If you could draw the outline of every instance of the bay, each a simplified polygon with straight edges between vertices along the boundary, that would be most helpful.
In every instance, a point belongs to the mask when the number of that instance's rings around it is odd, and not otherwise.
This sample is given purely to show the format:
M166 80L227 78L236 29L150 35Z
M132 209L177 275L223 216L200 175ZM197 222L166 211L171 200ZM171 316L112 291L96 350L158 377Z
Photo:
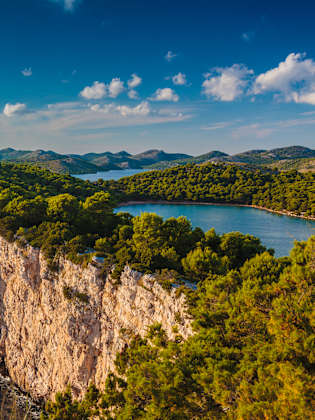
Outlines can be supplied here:
M165 219L172 217L186 216L191 222L194 227L201 227L205 232L213 227L219 234L235 231L253 235L260 238L262 243L268 248L273 248L277 257L289 255L289 253L294 244L294 240L305 240L315 233L315 221L281 215L253 208L235 206L213 205L179 204L142 203L118 207L115 212L128 212L134 216L139 215L144 212L151 212L156 213Z
M148 171L148 169L125 169L123 170L112 170L94 173L90 173L77 175L71 175L73 176L86 181L87 180L93 182L99 180L97 179L110 180L117 180L123 177L131 176L142 172Z

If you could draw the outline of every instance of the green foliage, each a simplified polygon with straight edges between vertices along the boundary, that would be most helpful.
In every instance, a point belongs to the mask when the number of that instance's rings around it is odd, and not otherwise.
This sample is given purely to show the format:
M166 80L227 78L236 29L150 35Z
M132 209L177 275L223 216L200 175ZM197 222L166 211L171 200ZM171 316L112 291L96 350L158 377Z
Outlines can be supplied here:
M55 402L47 402L44 410L41 415L41 420L86 420L98 415L99 412L97 406L99 398L99 391L91 384L88 390L82 401L74 400L72 394L70 385L64 393L57 393L55 397Z
M0 235L11 241L19 235L19 241L22 245L24 239L33 246L40 248L46 257L51 269L58 269L58 258L62 255L67 255L73 262L84 263L90 259L88 254L82 255L89 248L93 248L96 242L101 237L112 233L120 219L113 214L113 208L114 204L111 200L109 194L99 190L96 186L88 182L84 182L68 176L57 175L45 170L24 165L0 164Z
M314 344L314 291L315 269L315 235L306 242L296 243L289 258L274 258L269 252L263 252L248 259L240 267L238 260L234 260L238 247L235 242L239 243L241 259L245 249L252 251L253 238L235 234L219 237L212 230L199 243L197 250L207 250L210 243L217 252L227 252L232 259L225 273L217 274L212 271L199 283L196 291L191 290L188 300L195 333L185 341L178 335L178 328L173 331L177 335L174 340L168 339L160 324L154 324L148 330L146 337L134 336L116 358L116 375L110 373L106 383L105 390L87 405L87 413L94 412L102 419L176 419L221 419L246 420L258 419L293 420L314 418L312 405L314 390L313 376L315 359ZM66 400L72 418L93 418L89 417L74 417L81 415L82 403L71 400L68 389L63 397L48 405L51 420ZM180 314L175 313L176 321L180 324ZM260 243L255 244L260 249Z
M112 275L118 282L125 263L145 272L158 272L156 280L168 291L179 278L197 282L197 290L180 287L177 294L185 293L192 317L195 334L185 341L177 334L173 341L168 339L160 324L150 326L146 337L133 337L116 359L116 375L109 374L104 393L91 386L83 399L78 401L73 398L70 386L64 393L57 394L55 402L48 402L41 419L169 419L173 420L198 419L312 419L313 376L314 368L314 302L315 236L307 242L296 243L289 258L277 259L261 245L259 239L236 232L218 235L213 229L205 233L195 228L184 218L165 220L154 214L145 213L135 218L125 213L114 215L111 195L101 190L106 184L109 190L119 187L129 197L180 199L208 201L262 203L276 209L298 208L305 214L312 214L313 196L312 177L291 172L284 174L253 172L225 166L182 167L161 173L147 174L113 183L95 185L27 166L1 164L0 169L0 234L9 240L19 239L41 249L51 266L58 270L58 256L65 255L73 261L90 261L95 253L104 258L104 274L113 271ZM63 290L66 299L88 303L88 296L66 285ZM178 324L182 321L178 312L175 316Z
M79 203L77 199L73 196L67 193L47 198L48 207L47 210L47 215L50 220L71 223L73 223L77 217L79 210Z
M313 384L312 375L314 364L313 303L315 236L306 243L297 244L291 254L290 264L267 253L255 256L244 264L239 271L233 270L224 275L210 275L198 288L192 310L194 317L195 334L186 341L169 341L159 326L152 327L145 339L135 337L118 357L116 362L118 374L123 376L126 382L123 387L116 386L110 392L106 388L104 395L114 419L220 419L225 418L245 420L258 419L313 419L312 402Z
M179 166L162 171L154 171L146 172L116 181L104 181L103 185L106 189L114 192L121 201L136 200L151 200L184 201L255 205L278 211L287 211L302 215L309 216L315 215L315 174L310 172L303 174L293 170L285 172L267 171L245 168L234 165L208 163L201 165L193 165Z
M0 169L0 186L4 187L0 192L0 234L11 241L18 237L21 245L27 242L33 246L41 249L47 260L51 269L58 270L59 256L67 256L72 262L83 265L91 262L93 255L104 258L104 268L108 272L112 271L112 278L118 281L126 263L138 270L150 273L163 270L173 270L188 278L197 282L206 278L209 273L223 273L229 268L240 266L247 259L265 250L261 245L258 239L236 233L221 237L213 231L204 234L200 228L193 229L190 222L185 217L173 218L164 221L159 215L145 213L135 218L125 213L115 215L113 211L114 203L109 193L99 190L103 187L28 166L1 164ZM160 276L159 280L165 289L171 287L171 280Z

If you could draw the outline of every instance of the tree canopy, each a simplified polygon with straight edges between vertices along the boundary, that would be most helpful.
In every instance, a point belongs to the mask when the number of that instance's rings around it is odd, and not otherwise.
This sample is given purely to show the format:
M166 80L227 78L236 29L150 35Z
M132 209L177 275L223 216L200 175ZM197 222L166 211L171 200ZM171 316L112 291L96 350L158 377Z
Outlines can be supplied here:
M199 282L197 291L187 291L195 334L185 341L179 336L169 341L160 324L152 325L146 337L135 336L116 358L116 373L109 375L104 392L97 391L97 397L87 406L84 418L92 418L89 413L94 409L94 414L104 419L168 419L172 420L209 419L237 419L241 420L264 419L286 420L291 419L313 419L314 373L314 316L315 236L306 242L296 243L289 258L276 259L267 251L248 260L238 269L233 269L224 274L210 273L204 280ZM49 403L43 419L54 419L54 413L60 408L60 394L55 402ZM74 401L72 407L79 403Z
M287 211L298 215L315 216L315 174L311 172L302 174L294 170L285 172L271 171L266 171L234 165L207 163L209 164L180 166L165 170L145 172L121 179L117 181L100 181L99 184L114 192L121 201L134 200L158 200L204 202L238 204L255 205L278 211Z

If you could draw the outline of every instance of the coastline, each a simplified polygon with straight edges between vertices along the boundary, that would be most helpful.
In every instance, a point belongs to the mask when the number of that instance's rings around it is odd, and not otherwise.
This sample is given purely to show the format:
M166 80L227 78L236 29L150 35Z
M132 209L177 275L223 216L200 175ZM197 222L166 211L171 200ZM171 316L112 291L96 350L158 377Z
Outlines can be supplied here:
M158 201L151 200L130 201L118 203L117 207L122 207L131 205L144 204L160 204L183 205L192 205L192 204L196 205L219 206L245 207L253 208L273 213L290 217L301 218L306 220L315 221L315 217L309 216L300 215L284 210L280 211L267 208L261 206L253 205L241 204L221 203L205 202L183 201L178 201L156 200Z

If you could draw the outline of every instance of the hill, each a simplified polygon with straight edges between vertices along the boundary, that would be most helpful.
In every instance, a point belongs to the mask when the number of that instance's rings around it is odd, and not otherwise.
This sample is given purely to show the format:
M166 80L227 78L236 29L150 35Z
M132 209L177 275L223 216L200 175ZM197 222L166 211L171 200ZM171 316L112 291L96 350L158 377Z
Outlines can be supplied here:
M55 402L48 401L40 416L42 420L71 419L149 419L190 420L313 419L313 330L314 236L306 242L297 242L289 257L275 258L271 249L267 250L256 237L238 232L218 234L212 229L205 233L182 217L165 220L152 212L133 217L125 213L114 214L114 193L147 198L186 199L198 201L216 199L221 202L250 203L312 214L314 175L310 173L249 171L235 165L217 164L179 166L162 172L152 171L119 180L94 184L29 165L0 163L0 253L1 271L0 328L8 345L0 347L0 357L9 373L21 388L37 398L47 398L64 388L65 392L56 394ZM16 406L6 418L17 418Z
M90 153L82 155L75 154L65 155L56 153L52 151L37 150L33 151L27 150L16 150L12 148L0 149L0 161L23 163L31 163L54 171L60 173L70 173L74 174L87 173L92 173L114 169L125 169L127 168L140 169L144 166L162 161L172 161L180 159L190 158L191 156L185 154L175 153L167 153L161 150L149 150L136 155L132 155L125 151L114 153L109 152L99 153Z
M252 150L237 154L231 155L217 151L213 151L196 157L178 160L170 162L160 162L149 167L153 169L163 169L180 165L184 165L190 163L197 164L214 161L255 165L276 167L281 170L293 169L302 170L308 170L309 166L303 164L299 168L299 160L315 158L315 150L300 146L289 146L291 147L278 148L270 150ZM291 167L287 164L282 166L279 162L287 162L295 160L295 166Z
M78 174L80 173L97 172L98 168L97 166L87 161L78 155L76 156L64 155L56 153L52 151L37 150L33 151L25 150L17 150L10 148L0 150L0 161L14 162L19 163L31 163L41 167L46 168L59 173L74 173Z
M4 161L20 163L31 163L41 167L46 168L59 173L69 173L73 174L94 173L101 171L125 169L139 169L143 168L160 169L164 169L180 165L193 164L200 164L212 161L225 162L236 164L267 166L281 170L295 169L301 171L311 171L315 164L311 160L315 158L315 150L300 146L292 146L268 150L252 150L237 154L232 155L219 151L214 151L194 157L186 154L176 153L167 153L162 150L153 149L137 154L133 155L125 151L121 151L117 153L108 152L100 153L88 153L83 155L75 154L64 155L51 151L37 150L33 151L29 150L16 150L12 148L8 148L0 150L0 161Z
M270 150L254 150L234 155L226 159L227 160L233 162L239 162L252 164L263 165L267 165L272 164L278 161L285 160L311 158L315 158L315 150L310 149L302 146L289 146L291 147L278 148Z
M205 154L199 156L180 159L172 161L164 161L150 165L150 168L155 169L164 169L172 167L179 165L185 165L189 163L194 164L198 164L207 162L215 160L222 160L228 157L229 157L229 155L225 153L218 151L212 151Z
M210 162L200 165L189 164L184 166L178 166L164 170L147 171L133 176L103 182L104 188L116 193L120 202L137 201L143 201L198 202L250 205L275 211L298 216L314 218L315 213L314 198L314 188L315 176L312 172L300 173L293 171L277 171L260 169L256 167L251 171L252 165L232 165L219 162L215 164Z

